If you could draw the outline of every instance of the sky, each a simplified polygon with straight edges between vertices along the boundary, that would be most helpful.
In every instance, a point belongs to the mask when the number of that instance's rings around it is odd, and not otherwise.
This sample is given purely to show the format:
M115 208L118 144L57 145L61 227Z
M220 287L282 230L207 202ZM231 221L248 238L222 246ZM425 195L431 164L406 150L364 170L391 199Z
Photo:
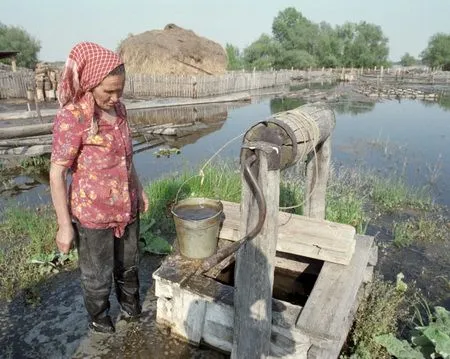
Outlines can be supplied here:
M242 50L264 33L271 34L271 24L278 13L288 7L294 7L310 20L316 23L324 21L332 25L341 25L348 21L353 22L365 21L381 26L384 34L389 40L390 60L397 61L407 52L416 57L426 48L430 37L437 32L450 33L450 0L299 0L295 1L281 0L121 0L0 0L0 22L7 25L20 26L41 42L40 61L64 61L73 45L82 41L92 41L114 50L122 39L131 33L135 35L146 31L163 28L167 23L173 23L219 43L224 46L228 43L238 46Z

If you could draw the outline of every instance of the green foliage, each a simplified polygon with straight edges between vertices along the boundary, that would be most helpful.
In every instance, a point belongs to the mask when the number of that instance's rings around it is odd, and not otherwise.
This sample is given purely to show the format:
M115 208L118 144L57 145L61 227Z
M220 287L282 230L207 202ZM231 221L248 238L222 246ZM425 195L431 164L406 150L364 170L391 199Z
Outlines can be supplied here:
M240 195L241 187L239 171L227 164L219 166L208 166L204 171L203 177L194 172L185 172L178 176L163 178L153 182L146 187L146 191L151 201L149 211L143 214L142 219L150 223L154 220L151 228L153 233L162 233L165 235L175 232L173 221L170 211L172 204L182 199L190 197L206 197L238 202L240 201Z
M32 258L30 263L35 264L39 266L39 273L42 275L54 273L59 273L60 269L69 262L74 262L78 260L78 255L76 250L72 250L67 254L63 254L57 251L53 251L47 254L45 253L40 253Z
M281 52L281 48L279 44L275 41L269 35L263 34L260 38L244 49L243 57L244 59L246 69L251 70L255 69L258 70L267 70L273 68L275 64L276 60L280 56Z
M335 222L352 225L358 233L364 233L368 224L369 220L366 215L364 209L367 203L366 182L366 177L355 171L344 170L336 172L332 168L330 175L326 196L326 219Z
M400 63L401 65L406 67L415 65L417 62L417 60L411 55L407 52L401 57Z
M399 340L391 333L377 336L375 339L377 343L381 345L387 349L389 353L399 359L404 359L445 358L450 358L450 312L444 308L438 306L434 308L434 313L429 317L429 321L427 325L416 326L413 334L411 338L411 343L405 340Z
M282 51L279 58L276 60L275 65L276 68L282 68L287 69L291 68L298 69L307 69L311 67L316 67L317 65L316 58L305 50L293 49L290 50Z
M388 45L388 40L384 35L380 26L366 22L354 23L347 22L343 25L337 27L338 36L342 43L342 65L346 67L365 67L384 66L388 65L388 59L389 50Z
M399 319L405 315L403 308L405 301L405 294L404 290L399 290L396 284L390 282L384 281L380 277L375 277L373 282L369 284L367 289L368 295L364 297L358 309L352 330L349 335L349 347L347 353L351 358L358 358L370 359L374 358L381 359L390 359L390 356L380 343L375 340L376 336L389 332L395 332Z
M444 241L446 234L445 223L441 223L437 220L422 218L417 219L410 219L404 222L394 223L394 238L393 243L398 247L405 247L416 241L430 242L433 241Z
M427 47L420 55L423 63L431 67L438 67L443 66L445 67L450 66L450 34L436 33L430 39Z
M159 158L162 156L167 157L165 158L170 158L171 155L176 154L178 154L177 155L181 153L180 149L176 148L161 148L157 151L156 151L154 155L158 158Z
M376 204L384 210L391 211L395 209L403 209L407 208L422 209L428 208L431 204L431 197L428 190L425 188L411 188L400 178L389 178L375 177L375 176L371 178L372 192L371 197L375 204Z
M0 228L0 271L2 274L0 277L0 298L10 298L22 289L34 287L39 281L45 277L47 270L42 268L48 266L50 261L54 261L54 240L56 232L56 222L53 211L49 208L37 209L30 209L15 207L10 207L4 211ZM40 270L36 270L36 263L32 263L33 260L43 262L40 265Z
M329 24L325 22L317 24L309 20L293 7L288 7L277 14L272 23L272 38L268 35L263 35L257 40L244 50L244 62L247 69L255 68L261 70L272 68L279 69L304 69L317 66L332 67L344 66L349 67L362 67L385 66L389 65L388 58L388 40L384 35L380 26L366 22L354 23L348 23L334 28Z
M1 23L0 24L0 50L7 51L20 51L17 55L17 66L30 68L34 68L38 60L37 56L41 48L40 42L25 31L23 28L15 26L7 26Z
M151 219L145 221L141 221L140 236L140 246L141 252L146 252L154 254L170 254L173 249L169 242L163 238L159 235L160 231L157 233L152 230L152 228L156 222L153 218L149 218Z
M240 70L244 68L244 62L241 54L238 47L231 44L227 43L225 48L227 55L228 60L227 69L232 71L235 70Z
M327 193L326 219L334 222L348 224L354 227L358 233L364 233L369 220L364 215L363 207L365 203L365 199L360 194L356 193L349 188L345 188L341 183L341 186L336 187L334 193Z
M291 50L300 50L308 53L313 56L319 32L319 28L317 24L315 24L306 18L298 11L294 7L289 7L282 11L274 18L272 26L272 31L274 38L280 43L284 50L288 51Z

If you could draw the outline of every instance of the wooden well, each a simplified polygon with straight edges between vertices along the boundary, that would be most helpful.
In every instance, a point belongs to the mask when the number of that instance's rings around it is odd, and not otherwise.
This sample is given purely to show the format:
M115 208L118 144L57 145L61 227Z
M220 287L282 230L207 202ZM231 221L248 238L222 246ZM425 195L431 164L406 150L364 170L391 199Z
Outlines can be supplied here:
M272 319L270 353L272 358L315 358L320 359L337 358L351 326L354 313L365 284L370 281L377 258L377 249L371 236L352 235L352 227L331 222L295 215L293 222L303 221L297 233L298 237L288 245L280 240L290 236L290 228L280 231L275 264L275 273L272 304ZM233 263L217 272L213 270L203 275L195 275L199 262L175 254L166 258L162 265L153 275L157 299L157 322L170 329L173 334L195 345L205 344L228 353L232 351L234 322L234 310ZM224 202L225 219L219 236L221 246L225 246L237 237L236 220L239 216L239 204ZM307 253L308 257L292 254L293 251ZM285 218L292 215L280 212L280 217ZM344 252L352 253L345 257ZM334 243L328 239L331 235Z
M241 150L241 162L242 196L240 204L222 201L224 209L224 219L219 235L222 246L216 254L200 262L189 260L176 255L170 256L154 274L157 303L157 321L172 328L173 333L195 344L203 342L216 348L231 353L231 359L288 358L328 359L337 358L350 329L364 283L371 278L376 259L377 249L371 236L357 236L353 227L324 220L325 216L325 197L328 178L331 146L330 135L335 124L333 112L325 104L309 104L294 110L278 114L254 126L246 133ZM299 161L305 161L307 165L304 212L306 217L279 211L280 171Z

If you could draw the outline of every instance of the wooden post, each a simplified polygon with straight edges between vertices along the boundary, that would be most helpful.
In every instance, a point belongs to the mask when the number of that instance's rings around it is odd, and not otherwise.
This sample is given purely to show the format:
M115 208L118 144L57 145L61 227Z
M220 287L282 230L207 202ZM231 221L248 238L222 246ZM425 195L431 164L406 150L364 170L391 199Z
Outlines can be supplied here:
M305 202L304 215L314 218L325 219L326 195L326 191L329 174L329 169L331 154L331 137L328 137L325 141L316 148L316 153L311 153L308 159L306 175Z
M249 240L240 248L236 259L234 309L235 309L234 320L233 346L231 355L231 359L256 359L269 357L272 320L272 293L274 273L274 265L276 249L276 240L278 236L278 215L280 170L268 170L268 159L271 154L257 149L258 159L252 171L257 172L257 181L265 199L267 208L266 219L260 232L253 239ZM254 195L242 173L242 191L240 233L245 234L254 228L258 220L259 213ZM243 160L248 150L244 150L241 159ZM277 149L270 145L273 152Z
M14 55L11 59L11 62L12 72L16 72L17 71L16 58Z

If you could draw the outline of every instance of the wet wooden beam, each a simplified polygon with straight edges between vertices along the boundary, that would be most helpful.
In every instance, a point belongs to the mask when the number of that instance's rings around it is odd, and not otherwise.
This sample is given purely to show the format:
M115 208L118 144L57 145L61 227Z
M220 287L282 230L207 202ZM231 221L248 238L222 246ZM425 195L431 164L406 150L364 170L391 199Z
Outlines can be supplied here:
M337 358L352 324L354 312L353 308L357 307L358 293L364 279L368 262L372 252L373 237L367 236L358 236L356 243L356 251L349 266L325 262L315 284L295 326L304 334L311 338L313 346L308 353L308 359L333 359Z
M236 257L234 304L234 320L233 343L231 359L256 359L269 357L272 321L272 309L271 302L274 278L276 243L278 236L278 214L280 170L268 170L268 166L270 155L263 150L255 150L258 160L251 169L254 174L259 187L265 200L267 211L261 231L253 238L246 241L238 251ZM240 232L246 234L251 232L260 220L261 210L258 206L255 192L246 180L247 177L243 169L242 176L242 211L240 221ZM243 152L241 164L245 162L245 152ZM280 149L272 148L272 152Z
M299 255L340 264L349 264L354 252L356 231L354 227L348 225L336 223L320 219L311 218L279 211L278 216L279 227L278 232L277 251ZM239 229L240 217L240 208L238 203L223 201L225 219L219 234L219 238L234 241L238 241L241 237Z

